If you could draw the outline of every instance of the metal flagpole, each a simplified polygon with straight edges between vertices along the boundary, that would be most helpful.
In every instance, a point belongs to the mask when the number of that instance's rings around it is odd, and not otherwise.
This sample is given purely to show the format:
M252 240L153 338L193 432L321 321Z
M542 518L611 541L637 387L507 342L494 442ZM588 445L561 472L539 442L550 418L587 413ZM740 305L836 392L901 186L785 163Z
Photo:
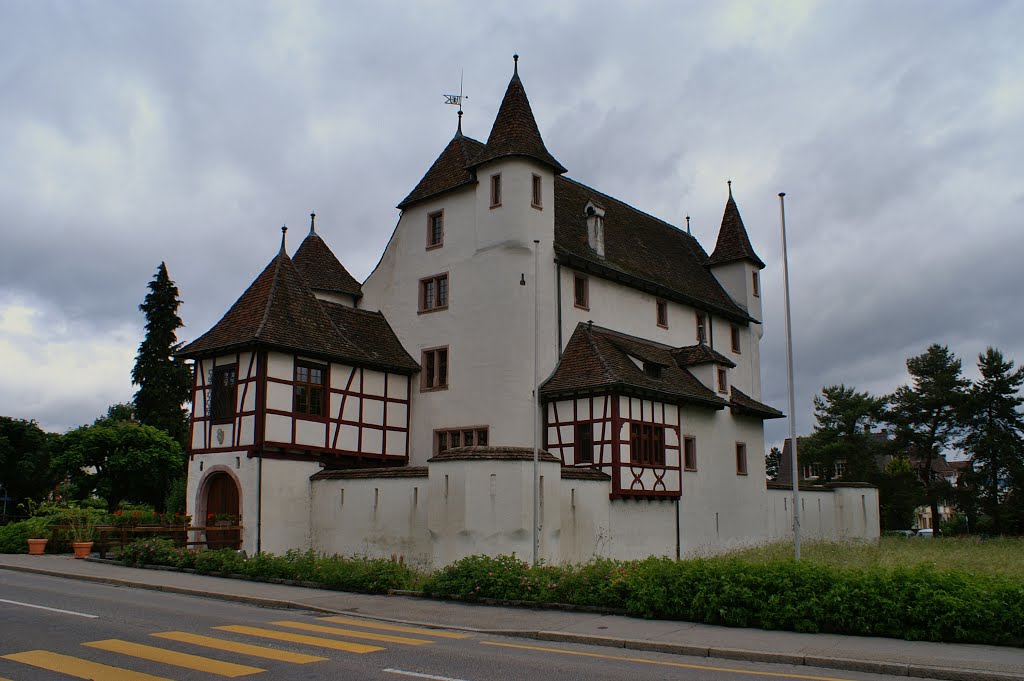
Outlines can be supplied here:
M798 449L795 428L795 409L794 382L790 293L784 200L785 192L779 192L780 212L784 271L785 304L788 370L789 410L789 417L791 452L791 470L793 490L793 519L794 541L794 556L796 561L800 561L800 510L798 464Z
M535 260L534 287L534 321L533 406L534 413L533 420L533 542L533 565L537 564L540 557L540 501L539 478L539 385L538 371L539 339L539 308L538 304L539 298L539 240L534 240Z

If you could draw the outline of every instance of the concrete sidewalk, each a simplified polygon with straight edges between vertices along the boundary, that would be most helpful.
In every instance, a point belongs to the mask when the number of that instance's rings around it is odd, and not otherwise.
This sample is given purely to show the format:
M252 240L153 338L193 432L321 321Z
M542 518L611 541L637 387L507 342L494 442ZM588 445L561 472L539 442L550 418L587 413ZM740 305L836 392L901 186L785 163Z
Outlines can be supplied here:
M704 657L768 662L958 681L1024 681L1024 649L968 644L948 644L826 634L811 634L731 628L672 621L652 621L619 616L553 610L475 605L403 596L375 596L230 579L155 569L129 568L106 562L76 560L66 555L29 556L22 554L0 554L0 568L81 580L250 603L263 606L352 615L421 626L596 645Z

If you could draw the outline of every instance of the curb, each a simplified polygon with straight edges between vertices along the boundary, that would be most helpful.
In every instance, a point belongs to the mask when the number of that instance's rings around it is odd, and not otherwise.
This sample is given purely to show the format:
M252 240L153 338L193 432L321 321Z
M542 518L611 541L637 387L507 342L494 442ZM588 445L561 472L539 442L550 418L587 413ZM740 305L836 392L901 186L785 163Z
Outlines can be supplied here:
M358 612L328 608L292 601L211 592L188 588L149 584L114 578L72 574L41 568L0 564L0 569L123 587L186 595L271 608L336 614L372 620L438 629L557 642L697 657L801 666L949 681L1024 681L1024 675L966 668L953 668L873 660L790 654L722 647L709 647L648 640L626 639L554 631L483 629L376 616ZM414 593L394 593L398 596L417 597Z

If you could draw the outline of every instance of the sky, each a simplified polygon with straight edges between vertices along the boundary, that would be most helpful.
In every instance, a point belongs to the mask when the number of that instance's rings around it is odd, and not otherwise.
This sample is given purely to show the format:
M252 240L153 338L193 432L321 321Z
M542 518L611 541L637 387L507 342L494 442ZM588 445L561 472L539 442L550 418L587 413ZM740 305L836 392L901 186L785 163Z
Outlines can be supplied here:
M1021 312L1024 194L1024 3L1008 1L909 0L732 2L348 2L91 2L0 0L0 414L34 420L57 433L87 423L135 393L129 377L145 321L138 307L161 260L181 291L182 340L191 340L212 326L276 253L282 224L292 226L292 250L316 211L318 231L359 281L371 273L398 219L397 203L411 190L455 131L455 110L441 98L465 83L465 133L485 141L511 73L513 52L547 147L574 178L679 226L689 213L693 234L713 251L730 180L753 246L763 261L764 338L761 347L764 401L788 412L778 192L786 192L798 433L813 428L812 399L826 384L841 383L882 395L908 381L904 361L936 342L950 346L974 378L977 355L991 345L1024 362L1024 316ZM768 445L786 436L787 420L766 423Z

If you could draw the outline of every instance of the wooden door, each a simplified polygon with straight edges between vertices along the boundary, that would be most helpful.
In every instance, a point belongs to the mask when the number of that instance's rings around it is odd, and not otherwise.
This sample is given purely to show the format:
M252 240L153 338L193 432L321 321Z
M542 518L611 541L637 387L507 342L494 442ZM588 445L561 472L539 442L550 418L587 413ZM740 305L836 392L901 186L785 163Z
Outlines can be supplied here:
M222 472L212 474L207 484L207 514L228 514L235 517L240 517L239 498L239 493L236 483L230 475ZM237 549L240 545L240 531L236 529L226 530L207 530L208 545L209 549L230 548ZM208 520L206 525L212 525L213 521Z

